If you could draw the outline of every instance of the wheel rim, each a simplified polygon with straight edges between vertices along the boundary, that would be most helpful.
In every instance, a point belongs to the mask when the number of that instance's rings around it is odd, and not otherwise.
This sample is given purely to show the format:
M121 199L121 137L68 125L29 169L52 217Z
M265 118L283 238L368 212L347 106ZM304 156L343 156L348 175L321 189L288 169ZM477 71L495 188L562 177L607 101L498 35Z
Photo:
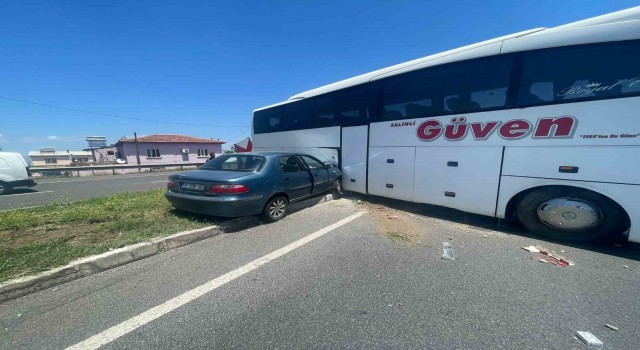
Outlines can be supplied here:
M270 216L274 218L278 218L283 216L286 210L286 201L282 198L278 198L271 202L271 203L269 207L269 212Z
M579 231L585 231L597 226L602 222L603 216L601 210L594 204L581 199L569 198L553 198L542 203L537 210L537 217L546 225L558 230L574 232Z

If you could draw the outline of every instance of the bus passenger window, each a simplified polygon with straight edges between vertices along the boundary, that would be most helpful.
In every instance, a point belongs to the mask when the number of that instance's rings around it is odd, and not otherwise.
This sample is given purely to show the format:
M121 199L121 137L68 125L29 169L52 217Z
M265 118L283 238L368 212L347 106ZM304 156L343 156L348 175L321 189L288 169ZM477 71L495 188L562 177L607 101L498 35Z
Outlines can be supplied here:
M562 47L526 52L522 54L523 61L517 105L534 105L540 103L595 99L601 98L622 97L626 94L636 94L640 92L640 67L633 58L640 57L640 40L592 44Z

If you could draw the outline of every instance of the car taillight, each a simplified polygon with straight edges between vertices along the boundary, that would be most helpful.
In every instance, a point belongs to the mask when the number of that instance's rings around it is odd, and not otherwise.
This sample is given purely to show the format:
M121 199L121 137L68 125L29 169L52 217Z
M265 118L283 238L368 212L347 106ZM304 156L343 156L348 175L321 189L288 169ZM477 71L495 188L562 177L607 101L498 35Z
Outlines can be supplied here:
M211 193L220 194L240 193L244 193L249 191L249 190L246 186L242 185L213 185L210 190Z
M167 188L170 189L174 189L176 187L176 183L172 180L168 180L167 184Z

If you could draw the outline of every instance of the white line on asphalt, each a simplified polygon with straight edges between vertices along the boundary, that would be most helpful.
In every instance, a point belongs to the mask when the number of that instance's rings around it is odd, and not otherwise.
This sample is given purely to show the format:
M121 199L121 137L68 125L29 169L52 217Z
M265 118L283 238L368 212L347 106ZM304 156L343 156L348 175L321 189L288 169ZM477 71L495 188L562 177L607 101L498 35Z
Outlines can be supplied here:
M125 321L85 340L72 346L67 348L67 350L86 349L96 349L115 340L140 327L186 304L195 299L212 291L237 278L314 240L354 220L364 214L364 212L358 212L329 226L310 234L271 253L266 255L195 288L180 295Z
M168 182L165 180L161 180L163 181L157 181L149 182L153 184L156 183L164 183Z
M36 194L51 193L55 191L38 191L38 192L20 193L14 194L10 194L6 196L10 197L16 196L29 195Z
M103 177L95 179L70 180L57 181L49 182L38 182L38 184L51 184L62 183L81 182L90 181L113 180L123 179L136 178L140 178L160 176L167 176L167 177L171 174L168 173L164 174L143 175L137 176L118 176L114 177L111 175L106 175Z

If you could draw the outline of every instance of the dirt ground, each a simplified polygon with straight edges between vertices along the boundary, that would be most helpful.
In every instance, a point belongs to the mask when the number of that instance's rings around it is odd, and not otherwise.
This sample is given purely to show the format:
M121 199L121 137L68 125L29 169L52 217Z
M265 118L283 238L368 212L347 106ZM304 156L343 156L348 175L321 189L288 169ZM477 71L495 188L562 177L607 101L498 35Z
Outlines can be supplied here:
M454 220L447 220L440 217L432 217L427 213L420 213L423 209L418 204L406 202L402 202L372 197L353 197L349 199L352 200L360 207L364 209L372 215L384 235L400 243L412 245L419 244L424 240L433 234L454 228L461 232L490 238L500 236L505 236L506 234L490 228L465 223L467 214L460 212L459 217Z

